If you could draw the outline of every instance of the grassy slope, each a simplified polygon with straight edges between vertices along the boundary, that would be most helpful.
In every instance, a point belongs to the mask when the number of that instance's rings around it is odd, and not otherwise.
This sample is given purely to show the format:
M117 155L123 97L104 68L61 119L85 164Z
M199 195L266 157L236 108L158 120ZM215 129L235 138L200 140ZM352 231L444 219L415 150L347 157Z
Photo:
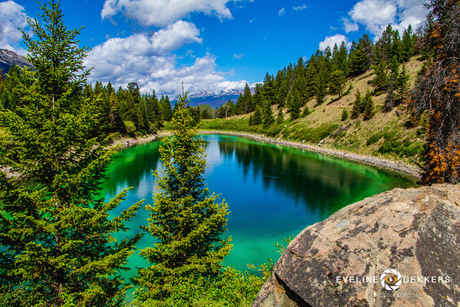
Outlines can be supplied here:
M370 71L366 73L348 80L345 89L352 83L353 88L349 94L336 101L337 96L326 96L325 102L319 106L314 99L309 101L307 105L311 113L307 116L293 121L289 120L289 114L284 110L284 122L280 125L275 125L264 131L261 125L254 127L249 127L249 115L243 115L225 119L203 120L200 129L207 129L233 131L240 131L264 134L278 138L315 144L321 143L321 146L367 155L378 156L413 164L417 154L423 146L424 133L422 127L416 127L410 129L403 127L409 117L403 106L394 109L390 112L383 112L386 94L372 97L375 107L376 114L370 121L364 121L362 115L357 119L341 121L343 109L347 110L350 116L355 97L355 93L359 90L364 98L367 89L373 90L369 83L374 77ZM414 58L406 64L406 69L410 75L411 88L414 84L417 74L423 63ZM278 110L275 106L273 112L276 117Z

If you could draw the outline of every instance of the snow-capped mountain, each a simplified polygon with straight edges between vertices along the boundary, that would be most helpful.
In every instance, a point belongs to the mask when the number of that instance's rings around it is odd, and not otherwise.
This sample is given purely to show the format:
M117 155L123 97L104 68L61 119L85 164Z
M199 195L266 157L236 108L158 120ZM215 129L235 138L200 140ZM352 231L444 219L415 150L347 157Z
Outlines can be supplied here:
M224 104L230 99L236 102L240 94L244 94L244 89L232 89L228 90L223 90L216 92L211 92L203 91L194 93L189 95L190 102L190 106L195 106L203 104L209 105L213 108L217 107L218 108L223 104ZM254 88L252 88L250 92L254 93Z
M7 74L11 66L17 65L22 67L26 66L31 67L33 66L28 62L26 58L12 51L5 49L0 49L0 68L2 71L2 75Z

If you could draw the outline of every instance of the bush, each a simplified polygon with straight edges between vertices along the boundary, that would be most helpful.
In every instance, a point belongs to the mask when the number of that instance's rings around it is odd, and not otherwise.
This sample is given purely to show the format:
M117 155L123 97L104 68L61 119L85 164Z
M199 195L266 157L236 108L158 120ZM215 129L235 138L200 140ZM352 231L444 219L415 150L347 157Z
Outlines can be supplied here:
M171 296L162 301L154 300L151 299L144 302L134 301L131 305L132 307L137 306L251 306L260 289L271 272L271 267L266 265L261 272L261 276L239 271L231 267L225 268L223 272L216 277L212 278L198 277L200 278L183 278L175 281L170 292Z
M349 118L348 111L345 109L343 109L341 119L343 121L347 120Z
M136 127L134 123L134 122L128 120L124 120L126 121L123 121L124 126L127 133L134 133L132 132L136 131Z
M327 137L339 127L339 125L335 124L331 125L323 124L322 125L316 128L302 128L298 129L293 132L292 137L293 138L297 140L304 140L308 142L316 143Z
M385 136L385 133L383 132L379 132L381 133L377 133L373 135L369 138L368 139L366 143L368 147L369 146L379 141L381 138Z

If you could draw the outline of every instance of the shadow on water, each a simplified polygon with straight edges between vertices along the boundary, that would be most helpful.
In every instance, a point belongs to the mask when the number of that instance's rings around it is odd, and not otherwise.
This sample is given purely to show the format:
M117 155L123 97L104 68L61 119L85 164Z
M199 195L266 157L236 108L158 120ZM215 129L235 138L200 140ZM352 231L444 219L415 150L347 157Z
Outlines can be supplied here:
M216 135L208 135L204 137L207 143L206 151L208 166L205 177L209 190L216 193L229 204L230 211L227 234L232 237L233 250L223 263L244 271L248 262L258 265L270 258L276 260L279 256L274 246L276 242L282 243L284 237L295 236L306 227L322 220L346 205L378 193L397 187L405 188L415 185L413 180L397 173L328 156L271 144L263 144L243 137ZM140 199L145 199L145 204L152 204L152 195L155 183L151 171L161 166L158 151L161 141L158 141L125 149L117 154L107 173L108 178L104 184L105 199L112 197L126 187L133 186L126 199L113 214L118 214L124 209ZM139 226L146 224L148 213L142 208L134 218L127 225L130 229L128 237L140 232ZM129 258L129 266L133 268L145 266L145 262L136 254ZM153 245L153 238L145 237L137 244L139 249ZM126 274L127 277L134 275L133 271ZM116 236L120 239L126 236Z

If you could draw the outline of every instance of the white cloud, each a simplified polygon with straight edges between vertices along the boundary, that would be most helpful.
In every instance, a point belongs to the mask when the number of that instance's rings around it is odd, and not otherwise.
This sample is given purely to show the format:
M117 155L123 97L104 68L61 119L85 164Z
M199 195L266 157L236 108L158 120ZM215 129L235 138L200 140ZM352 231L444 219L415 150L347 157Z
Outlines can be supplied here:
M355 32L359 30L359 25L356 23L351 22L348 18L343 18L344 28L346 33Z
M279 16L283 16L285 13L286 12L285 8L281 8L278 13Z
M401 33L410 23L415 30L418 27L424 22L427 11L423 6L424 0L362 0L354 5L351 11L348 13L353 22L364 25L368 31L369 31L377 37L381 35L381 34L390 23L394 29L398 29ZM345 28L347 32L347 25L345 22Z
M24 7L10 0L5 2L0 2L0 48L4 49L8 49L19 53L25 55L25 50L19 46L18 42L22 41L22 35L18 28L24 29L27 25L27 16L25 12Z
M235 54L233 55L233 59L241 59L246 55L243 53L239 53L241 54Z
M331 51L336 43L340 48L341 43L344 42L345 42L348 48L350 48L350 44L346 36L339 34L337 34L333 36L327 36L324 41L320 42L319 47L320 50L324 50L329 46L331 49Z
M159 94L175 94L180 92L182 80L184 82L184 86L192 92L204 90L220 90L231 86L225 80L225 74L218 71L215 56L208 54L202 57L196 57L193 63L187 66L178 66L178 57L171 52L187 44L195 42L200 43L199 32L194 25L183 21L179 21L174 24L149 36L145 34L137 34L124 38L112 38L92 49L85 61L86 67L95 67L88 79L89 84L96 81L111 82L116 88L120 86L125 87L130 82L137 82L143 94L154 90Z
M127 17L136 21L145 26L157 26L162 27L172 23L185 17L189 14L195 12L199 12L208 15L215 15L221 19L228 18L232 18L232 15L226 4L232 0L147 0L105 0L104 6L101 12L101 17L110 19L121 11Z
M293 7L293 10L297 10L295 11L300 10L305 10L307 7L307 5L303 4L305 5Z

